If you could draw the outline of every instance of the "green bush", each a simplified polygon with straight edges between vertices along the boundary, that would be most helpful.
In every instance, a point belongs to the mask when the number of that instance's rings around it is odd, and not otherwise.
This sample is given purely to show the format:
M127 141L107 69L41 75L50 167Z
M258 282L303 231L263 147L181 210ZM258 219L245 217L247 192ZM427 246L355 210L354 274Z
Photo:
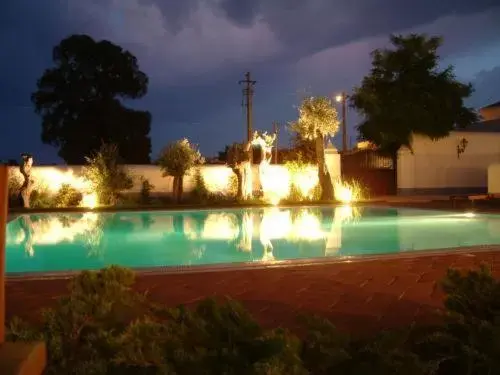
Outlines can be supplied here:
M133 179L121 163L118 147L112 144L103 144L98 152L90 157L86 158L87 164L83 170L84 178L91 182L92 191L97 193L99 204L108 205L113 205L117 204L120 198L120 194L123 190L127 190L133 188Z
M22 184L19 178L15 177L12 173L9 174L8 185L8 194L9 206L12 207L17 207L22 206L21 200L20 197L20 191Z
M210 194L207 188L202 174L200 168L196 168L194 172L194 190L193 188L192 196L196 201L205 202L209 199L210 195Z
M134 275L131 271L116 267L110 267L97 272L85 271L71 281L67 297L60 298L56 307L43 312L42 326L38 329L33 329L18 319L12 320L8 332L8 339L12 341L26 341L42 339L46 342L48 350L48 374L236 374L305 374L299 355L300 343L296 337L283 330L264 331L238 303L228 300L220 304L210 299L200 303L194 311L182 307L167 309L148 302L144 296L133 291Z
M71 186L67 184L63 184L53 198L53 203L55 207L75 207L79 206L81 202L83 197L82 193L77 190Z
M46 340L48 350L48 374L269 374L350 374L455 375L500 374L500 344L499 303L500 283L493 278L487 268L465 274L450 270L444 282L446 314L442 325L425 327L410 326L406 329L383 332L374 337L356 338L338 332L330 321L315 317L303 319L306 335L301 340L284 329L264 330L240 304L228 299L221 302L210 299L201 302L193 309L179 307L170 309L150 303L145 296L133 291L134 273L118 267L110 267L97 272L85 271L71 281L68 296L59 299L57 306L44 312L41 327L34 329L18 319L12 320L8 332L8 339L14 341Z
M293 203L298 202L316 201L320 200L321 194L321 188L319 184L313 187L312 193L310 197L303 196L299 188L293 183L291 183L290 192L286 200ZM291 177L299 173L303 173L311 164L306 163L300 158L292 161L288 161L284 164L289 173Z
M148 205L151 204L152 199L151 198L151 192L154 188L154 185L147 179L143 177L141 177L140 203L144 205Z
M54 196L49 193L48 190L42 187L37 188L32 190L30 197L30 208L51 208L55 207L54 200Z

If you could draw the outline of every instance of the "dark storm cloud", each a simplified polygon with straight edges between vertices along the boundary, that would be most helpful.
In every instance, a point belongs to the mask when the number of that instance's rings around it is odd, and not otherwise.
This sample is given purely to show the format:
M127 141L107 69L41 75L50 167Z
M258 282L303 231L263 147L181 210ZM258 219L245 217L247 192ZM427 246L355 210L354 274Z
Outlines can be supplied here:
M297 114L293 106L300 98L300 93L328 93L356 85L368 69L370 51L386 42L388 33L412 30L446 34L445 52L453 64L453 54L466 50L474 58L474 46L498 42L498 28L493 21L500 16L499 8L489 17L475 18L469 14L488 10L497 0L462 1L452 0L410 2L402 0L353 0L349 1L319 0L137 0L48 0L40 2L17 0L2 4L0 15L0 38L4 55L0 63L3 74L0 78L0 158L29 149L48 157L50 149L39 146L40 120L33 113L29 97L39 76L51 63L51 49L63 38L73 33L87 33L97 39L108 39L127 48L138 57L141 67L150 77L150 94L132 106L152 111L153 116L152 135L155 152L168 141L186 136L200 144L202 151L214 154L226 144L243 137L243 115L241 105L241 89L236 82L250 69L257 79L254 116L256 128L270 129L272 121L287 122ZM477 77L477 91L494 93L489 84L498 73L484 73ZM482 63L476 59L473 71Z
M488 105L500 101L500 65L490 70L485 70L478 73L473 83L475 90L476 94L474 98L471 102L471 104L478 107Z
M424 0L411 2L402 0L352 0L348 1L314 0L309 1L297 0L223 0L220 5L231 19L240 24L248 24L260 16L284 42L310 51L327 46L342 44L354 40L379 34L385 34L431 22L440 17L452 14L460 15L483 11L499 4L497 0L480 0L476 1L458 0ZM241 3L247 4L243 7L237 5Z

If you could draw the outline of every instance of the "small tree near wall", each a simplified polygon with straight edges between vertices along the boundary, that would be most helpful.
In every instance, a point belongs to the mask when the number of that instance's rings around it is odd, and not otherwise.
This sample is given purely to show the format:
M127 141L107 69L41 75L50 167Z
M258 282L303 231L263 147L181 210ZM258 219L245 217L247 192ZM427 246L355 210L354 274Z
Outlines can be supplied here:
M171 143L162 150L158 159L158 163L163 172L163 176L173 176L173 193L174 199L178 202L181 200L183 191L183 177L193 167L204 162L202 157L196 146L190 143L188 139L184 138L184 139Z
M102 144L100 150L90 157L86 157L87 163L83 171L84 178L90 182L92 189L97 195L100 204L109 205L115 205L121 191L133 188L133 179L126 170L121 162L117 145L113 144Z
M298 120L290 124L291 130L299 135L302 139L307 140L314 141L316 150L316 154L318 165L318 177L322 192L321 195L321 200L334 200L334 195L333 186L330 174L327 168L325 160L325 137L329 136L333 137L338 131L339 127L339 122L336 109L333 106L331 100L325 97L311 97L303 100L299 108L299 116Z
M248 199L251 198L252 187L251 172L251 144L247 142L243 144L235 143L230 146L227 152L227 164L234 172L237 178L237 192L236 196L238 200Z

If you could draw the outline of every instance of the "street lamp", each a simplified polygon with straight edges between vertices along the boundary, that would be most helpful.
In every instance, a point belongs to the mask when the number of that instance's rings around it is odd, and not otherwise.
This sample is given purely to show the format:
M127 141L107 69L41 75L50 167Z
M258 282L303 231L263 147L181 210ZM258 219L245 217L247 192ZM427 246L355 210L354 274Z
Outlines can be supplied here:
M341 92L343 93L336 95L335 99L336 101L337 102L342 104L342 151L345 152L347 151L347 128L346 123L347 103L347 99L350 97L345 92Z

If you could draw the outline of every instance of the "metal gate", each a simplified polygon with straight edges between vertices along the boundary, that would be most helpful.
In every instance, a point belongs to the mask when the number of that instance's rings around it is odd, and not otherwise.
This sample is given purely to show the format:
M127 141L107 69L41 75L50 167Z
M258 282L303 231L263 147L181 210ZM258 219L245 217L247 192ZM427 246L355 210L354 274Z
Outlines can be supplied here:
M372 197L387 195L395 195L397 191L396 167L391 158L383 155L374 150L359 150L341 154L341 175L344 180L357 180L362 186L366 188L369 196Z

